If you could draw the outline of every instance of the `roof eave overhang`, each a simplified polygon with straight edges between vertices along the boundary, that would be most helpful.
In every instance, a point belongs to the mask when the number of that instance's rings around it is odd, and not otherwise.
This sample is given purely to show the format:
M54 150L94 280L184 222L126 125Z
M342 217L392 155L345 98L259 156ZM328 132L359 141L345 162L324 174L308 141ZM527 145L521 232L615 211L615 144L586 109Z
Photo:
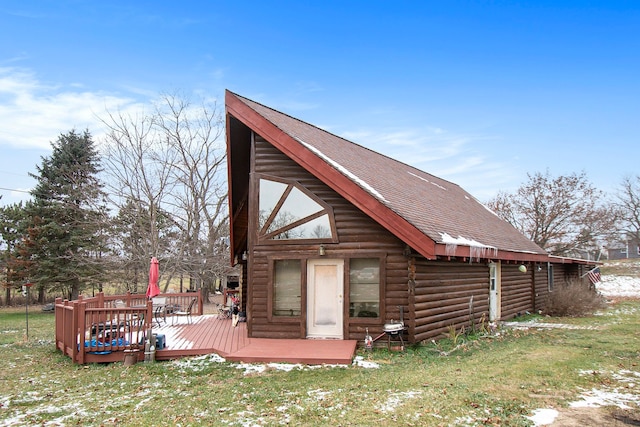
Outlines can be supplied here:
M472 261L488 261L497 260L516 263L525 263L529 262L542 263L569 264L592 265L602 264L597 261L565 257L550 255L546 253L523 252L519 251L499 250L489 249L484 251L480 251L476 248L468 246L458 245L454 247L441 243L435 243L435 254L440 258L452 259L453 258ZM484 255L478 256L477 252L484 252Z
M549 255L550 262L566 264L570 264L593 265L600 265L604 262L593 260L589 260L577 258L564 257L553 255Z
M436 259L435 242L413 225L385 205L372 195L318 156L258 113L230 92L226 91L225 102L227 112L257 133L310 173L315 176L386 229L427 259Z
M233 267L236 263L236 256L235 237L233 219L234 212L233 199L232 165L231 144L231 137L229 116L228 109L225 115L226 142L227 164L227 183L228 189L227 193L229 209L229 241L231 250L230 251L230 263Z
M455 258L472 260L476 259L487 260L499 260L509 262L550 262L549 255L545 253L522 252L488 248L478 248L461 245L453 246L438 242L435 246L435 252L438 257L443 258ZM476 253L482 252L485 254L478 256ZM483 251L478 249L487 249Z

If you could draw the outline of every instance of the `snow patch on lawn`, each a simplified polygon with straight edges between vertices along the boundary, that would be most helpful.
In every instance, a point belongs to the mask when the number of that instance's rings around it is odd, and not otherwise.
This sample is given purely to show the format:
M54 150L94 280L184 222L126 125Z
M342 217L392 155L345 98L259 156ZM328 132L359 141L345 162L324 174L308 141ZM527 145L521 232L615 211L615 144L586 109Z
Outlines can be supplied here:
M603 275L600 283L596 285L596 289L603 295L609 297L640 297L640 278L627 276L617 276Z
M380 367L378 363L370 361L365 360L363 356L356 356L353 362L353 366L355 366L370 369L376 369Z
M172 361L172 365L180 369L194 371L201 371L207 368L212 364L217 363L222 363L226 362L226 359L214 353L206 355L188 358L185 358Z
M409 399L414 399L418 398L422 395L422 391L407 391L405 392L401 392L389 393L387 399L378 409L384 413L395 412L398 407L402 405L403 402Z
M350 365L338 364L308 365L301 364L281 363L264 363L260 364L242 363L232 364L236 369L244 371L244 375L261 374L267 371L272 370L288 372L295 370L309 370L325 368L348 368ZM171 364L179 369L199 372L204 370L211 365L217 363L223 363L227 360L216 354L210 354L189 358L185 358L172 361ZM366 360L363 356L356 356L351 366L358 368L373 369L379 368L379 364L375 362Z
M67 405L57 406L59 405L46 405L30 409L24 412L16 414L15 416L0 420L0 426L5 427L3 426L27 425L31 425L33 424L29 421L30 417L41 414L53 414L61 412L67 412L69 413L45 422L43 425L49 425L54 426L65 425L65 420L78 416L85 416L89 413L82 407L82 403L78 402L74 402Z
M613 406L623 409L632 409L640 406L640 387L637 386L640 379L640 372L625 370L615 372L597 371L590 370L578 372L580 376L593 375L606 377L610 379L611 386L598 389L594 388L581 392L578 400L568 403L571 408L596 408L606 406ZM526 417L534 423L534 427L538 427L551 425L559 414L557 410L549 408L534 409L532 416Z
M526 417L533 422L535 427L551 425L559 415L558 411L554 409L544 408L546 409L538 409L534 410L532 416Z
M581 400L570 403L570 407L592 407L615 406L621 409L630 409L633 407L628 404L636 403L640 403L640 395L622 392L617 389L611 391L607 390L594 389L581 393Z
M245 375L255 374L259 374L265 372L267 369L266 365L262 364L253 364L241 363L236 365L236 369L243 370Z
M570 407L590 407L615 406L621 409L628 409L633 407L628 405L640 405L640 389L637 383L640 379L640 372L625 370L621 370L616 372L598 371L581 371L579 374L583 376L588 375L594 375L611 379L611 386L598 389L594 388L590 390L585 391L580 394L580 400L570 403Z

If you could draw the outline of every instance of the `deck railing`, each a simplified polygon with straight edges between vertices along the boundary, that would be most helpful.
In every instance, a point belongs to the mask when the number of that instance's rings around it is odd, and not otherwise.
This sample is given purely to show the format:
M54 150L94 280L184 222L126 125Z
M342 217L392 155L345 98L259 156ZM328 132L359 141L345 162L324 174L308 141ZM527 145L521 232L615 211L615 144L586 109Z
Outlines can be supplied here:
M93 297L81 297L74 301L55 299L55 331L56 347L78 364L120 361L124 360L124 350L144 349L144 342L151 333L155 322L159 321L158 313L151 300L142 294L106 295L100 293ZM203 302L201 292L159 294L166 300L166 310L161 313L170 317L173 310L186 309L193 298L198 299L192 310L193 315L203 315ZM144 353L140 351L139 358L144 357ZM125 304L115 304L120 300Z

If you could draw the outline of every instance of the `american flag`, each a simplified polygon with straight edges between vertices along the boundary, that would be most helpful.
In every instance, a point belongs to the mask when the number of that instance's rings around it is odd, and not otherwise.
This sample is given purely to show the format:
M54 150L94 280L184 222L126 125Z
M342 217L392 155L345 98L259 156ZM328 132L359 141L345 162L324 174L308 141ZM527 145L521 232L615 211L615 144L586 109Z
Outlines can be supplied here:
M596 267L588 272L587 275L592 284L596 285L597 284L601 281L601 275L599 267Z

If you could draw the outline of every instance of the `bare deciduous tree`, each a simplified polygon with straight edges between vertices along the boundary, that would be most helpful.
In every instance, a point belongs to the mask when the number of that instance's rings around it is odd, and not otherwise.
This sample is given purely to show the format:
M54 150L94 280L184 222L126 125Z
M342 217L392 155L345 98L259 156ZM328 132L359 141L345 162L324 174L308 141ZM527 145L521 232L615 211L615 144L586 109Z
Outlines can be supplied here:
M621 231L626 234L625 238L631 238L640 239L640 174L633 176L626 176L622 181L617 197L617 205L620 212L621 220Z
M110 174L112 189L117 195L114 201L122 208L127 207L130 218L132 209L146 220L137 222L141 232L129 234L135 239L145 239L142 245L129 242L128 248L138 247L140 252L131 254L142 268L148 267L149 258L154 255L161 260L164 289L168 287L171 276L184 274L195 282L196 287L203 285L205 290L210 289L216 278L222 276L228 268L228 228L225 143L223 118L215 103L204 102L194 107L188 99L175 95L164 95L156 105L152 114L139 117L112 114L103 122L109 127L105 155L105 163Z
M196 108L183 98L172 96L166 96L158 107L156 116L158 129L166 138L168 146L176 159L170 171L175 187L171 200L174 205L172 212L183 237L181 241L180 256L183 261L183 271L196 278L206 291L211 289L216 277L221 277L227 269L228 257L226 245L228 233L227 210L226 154L223 117L216 104L203 103Z
M502 192L489 202L487 206L544 249L554 255L575 256L598 256L602 244L614 231L617 218L616 212L612 205L605 200L602 192L594 188L584 173L552 177L547 170L546 174L537 173L528 176L528 182L520 186L514 194Z
M112 240L112 246L116 247L116 271L127 272L124 279L130 290L138 291L138 281L144 282L151 257L164 253L166 249L160 247L160 234L158 228L158 216L165 199L172 189L173 184L170 180L170 169L174 161L160 135L155 128L155 117L142 114L138 116L109 113L108 118L102 121L108 127L103 161L108 178L106 180L113 203L118 207L119 218L114 227L116 234Z

